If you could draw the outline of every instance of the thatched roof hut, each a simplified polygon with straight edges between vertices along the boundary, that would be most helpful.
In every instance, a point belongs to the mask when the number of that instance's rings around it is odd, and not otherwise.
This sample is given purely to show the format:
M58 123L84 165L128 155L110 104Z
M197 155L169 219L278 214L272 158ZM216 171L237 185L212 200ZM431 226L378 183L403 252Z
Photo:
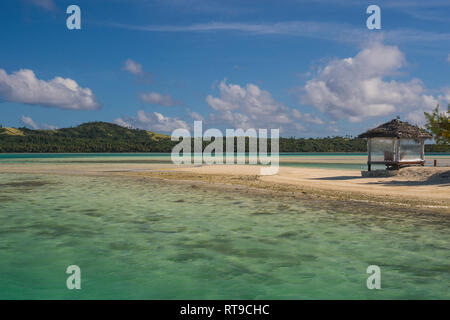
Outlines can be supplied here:
M432 135L426 131L426 130L410 124L407 122L401 121L396 118L373 129L371 129L363 133L358 136L360 138L373 138L377 137L405 139L431 139Z
M368 138L368 169L370 172L372 164L382 164L391 169L398 169L402 166L413 165L415 164L424 165L424 140L432 138L432 135L423 129L397 119L394 119L385 123L358 136L360 138Z

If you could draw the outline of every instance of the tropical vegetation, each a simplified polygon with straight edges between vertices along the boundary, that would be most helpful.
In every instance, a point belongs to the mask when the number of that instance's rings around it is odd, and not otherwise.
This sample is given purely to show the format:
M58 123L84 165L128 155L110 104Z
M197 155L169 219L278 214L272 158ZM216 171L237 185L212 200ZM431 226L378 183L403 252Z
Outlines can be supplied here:
M170 152L178 142L170 140L170 136L159 134L146 130L126 128L115 124L104 122L88 122L75 127L50 130L33 130L25 128L10 128L0 127L0 153L72 153L141 152ZM349 136L343 137L334 137L312 138L280 138L280 152L366 152L366 140ZM426 145L426 152L450 151L448 146L436 145ZM209 142L204 141L202 145L206 146Z

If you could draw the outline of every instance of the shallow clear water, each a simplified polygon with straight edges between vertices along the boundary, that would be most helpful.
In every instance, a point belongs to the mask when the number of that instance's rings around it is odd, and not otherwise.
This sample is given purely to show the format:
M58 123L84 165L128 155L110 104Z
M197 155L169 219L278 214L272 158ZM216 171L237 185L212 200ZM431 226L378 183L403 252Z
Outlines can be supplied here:
M4 153L0 153L0 164L32 164L36 163L43 164L101 164L108 163L151 164L167 164L172 163L170 153ZM280 153L280 166L322 168L338 169L357 170L367 170L367 164L366 153ZM426 153L426 166L432 166L434 157L438 159L438 166L450 166L450 154L442 153ZM357 162L341 163L347 157L352 157L358 159ZM384 169L384 165L372 165L372 169ZM306 162L305 158L310 158Z
M450 267L450 220L448 216L424 214L420 212L399 212L373 207L277 198L236 192L209 190L188 184L177 185L117 177L94 177L18 174L0 174L0 299L57 299L99 298L106 299L281 299L384 299L389 298L412 299L449 299ZM66 287L66 267L74 264L81 267L82 289L69 291ZM374 264L381 268L381 290L368 290L366 286L366 267Z

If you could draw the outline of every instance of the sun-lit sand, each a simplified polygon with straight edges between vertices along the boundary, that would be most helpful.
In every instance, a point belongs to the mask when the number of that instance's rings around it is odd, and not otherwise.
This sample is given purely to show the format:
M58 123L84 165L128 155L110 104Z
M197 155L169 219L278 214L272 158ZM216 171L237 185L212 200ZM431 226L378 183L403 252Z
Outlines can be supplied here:
M365 199L369 201L407 203L415 205L421 205L450 208L450 168L403 168L399 176L392 177L362 178L360 172L355 170L345 170L306 168L281 167L277 175L267 176L259 176L260 167L245 165L215 165L208 166L172 169L171 172L155 172L151 175L172 179L188 179L217 183L225 183L288 192L302 192L320 194L324 196L352 199Z

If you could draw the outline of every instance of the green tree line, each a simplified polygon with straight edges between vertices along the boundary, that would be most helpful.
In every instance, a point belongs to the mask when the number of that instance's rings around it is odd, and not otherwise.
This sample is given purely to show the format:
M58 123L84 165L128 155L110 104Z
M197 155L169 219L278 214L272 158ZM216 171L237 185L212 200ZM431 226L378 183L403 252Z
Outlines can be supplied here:
M102 122L89 122L73 128L66 128L54 130L32 130L25 128L20 128L8 131L8 128L0 128L0 153L78 153L129 152L162 152L169 153L178 142L172 141L169 136L156 134L145 130L125 128L114 124ZM366 152L366 140L350 137L297 138L279 138L279 152ZM429 144L425 146L425 152L450 152L449 146ZM211 142L203 141L203 148ZM246 139L246 150L248 150L248 139ZM267 148L270 152L270 140ZM226 150L225 139L224 140L224 150ZM235 137L235 152L237 145Z

